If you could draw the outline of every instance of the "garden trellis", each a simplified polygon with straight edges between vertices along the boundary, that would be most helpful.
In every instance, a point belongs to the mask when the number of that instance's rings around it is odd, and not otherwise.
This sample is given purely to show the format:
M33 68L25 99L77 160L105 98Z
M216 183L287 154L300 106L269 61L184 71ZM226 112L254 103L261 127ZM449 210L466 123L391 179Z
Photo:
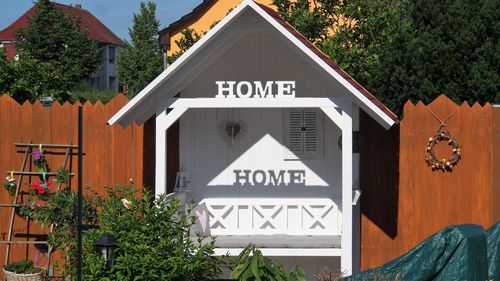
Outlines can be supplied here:
M16 208L22 207L19 198L22 194L21 188L24 179L27 178L30 183L31 181L31 176L42 176L44 181L48 182L48 177L57 175L58 173L42 171L32 171L32 166L28 163L33 162L30 158L33 152L33 148L35 147L39 148L38 153L60 153L62 149L64 152L64 159L62 168L65 169L69 166L71 156L74 154L73 150L78 148L78 146L70 144L66 145L62 144L35 144L30 141L27 143L15 143L14 146L18 148L24 148L24 156L22 162L20 171L6 171L7 174L20 176L16 181L16 187L11 204L0 204L1 207L11 208L11 211L9 225L9 231L7 236L7 240L0 242L6 244L5 264L8 264L10 260L11 248L11 244L37 244L48 245L48 256L46 269L50 269L52 252L52 246L47 241L13 240L13 231L16 214ZM53 225L50 225L49 233L53 231ZM59 191L61 187L61 183L58 183L57 190ZM69 176L73 176L73 173L69 173ZM44 148L50 150L43 150Z

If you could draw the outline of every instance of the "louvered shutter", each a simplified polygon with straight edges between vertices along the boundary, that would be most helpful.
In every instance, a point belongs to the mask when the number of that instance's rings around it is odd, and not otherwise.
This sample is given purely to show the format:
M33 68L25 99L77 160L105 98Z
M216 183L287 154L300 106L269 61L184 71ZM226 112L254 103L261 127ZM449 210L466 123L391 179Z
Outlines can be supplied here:
M304 144L304 135L302 130L303 126L303 111L300 111L289 111L289 143L288 148L289 146L290 151L296 155L303 155L304 151L303 142Z
M320 113L315 110L288 110L286 116L286 145L289 152L284 157L288 159L297 159L297 157L306 158L320 158L322 154L321 140L322 126Z
M304 114L303 129L304 136L303 137L304 141L303 148L305 156L306 155L314 156L319 150L319 113L316 111L309 111L305 110L303 116Z

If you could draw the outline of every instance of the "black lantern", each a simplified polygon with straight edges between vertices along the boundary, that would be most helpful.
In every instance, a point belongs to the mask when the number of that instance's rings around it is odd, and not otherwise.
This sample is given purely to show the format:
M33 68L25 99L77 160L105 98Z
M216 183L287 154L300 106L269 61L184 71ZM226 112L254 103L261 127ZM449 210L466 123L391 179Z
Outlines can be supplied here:
M98 253L102 255L105 261L105 266L106 270L109 270L112 266L114 262L114 252L117 245L113 238L109 233L106 233L98 239L94 244Z
M47 107L51 107L54 102L55 101L53 97L49 96L45 96L41 98L40 101L42 105L42 106Z

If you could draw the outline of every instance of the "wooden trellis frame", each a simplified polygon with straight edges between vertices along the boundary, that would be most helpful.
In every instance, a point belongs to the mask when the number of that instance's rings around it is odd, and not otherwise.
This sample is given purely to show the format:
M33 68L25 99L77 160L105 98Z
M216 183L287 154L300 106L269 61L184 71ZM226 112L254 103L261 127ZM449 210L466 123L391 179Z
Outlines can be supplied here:
M14 223L16 215L15 208L20 206L19 201L19 196L21 193L21 187L24 177L39 176L44 173L27 171L27 167L33 147L43 146L44 148L55 149L65 149L65 153L62 168L66 169L68 165L68 161L73 154L73 149L77 149L79 147L70 143L68 145L60 144L35 144L30 141L27 143L14 143L14 147L25 148L24 155L22 162L21 169L18 171L13 171L13 174L19 176L16 184L16 188L12 204L0 204L1 207L11 208L11 212L9 224L9 230L7 240L0 241L0 244L6 244L5 264L9 263L12 244L44 244L48 245L48 256L46 269L49 270L51 264L52 246L46 241L26 241L12 240ZM50 176L54 176L58 173L48 172L44 174ZM58 192L62 186L59 182L57 188ZM49 233L53 232L53 224L50 227ZM8 171L5 173L9 174L12 172ZM75 174L70 173L70 177Z

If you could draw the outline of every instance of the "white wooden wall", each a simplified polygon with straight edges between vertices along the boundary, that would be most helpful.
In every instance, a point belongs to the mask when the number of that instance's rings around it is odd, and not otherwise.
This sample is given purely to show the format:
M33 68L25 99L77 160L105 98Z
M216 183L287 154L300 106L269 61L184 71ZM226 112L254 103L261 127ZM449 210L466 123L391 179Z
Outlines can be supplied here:
M302 159L290 161L285 159L285 128L284 111L280 109L190 109L180 118L180 169L191 174L192 197L199 202L208 198L227 198L231 200L268 198L275 199L278 206L281 199L293 199L306 202L308 198L322 198L331 199L335 206L338 220L342 220L342 153L338 146L341 130L327 117L323 115L323 156L318 159ZM340 84L324 78L324 73L318 70L318 66L306 60L271 31L263 31L257 28L254 32L251 31L237 41L209 66L204 66L180 92L180 98L216 97L216 81L296 81L296 97L337 97L342 98L350 95ZM284 186L235 185L234 170L302 170L306 171L306 180L304 184L291 184ZM221 127L225 121L237 122L243 125L242 135L234 143L224 137ZM348 238L342 244L348 253L351 246ZM349 268L351 256L347 255L344 267ZM351 236L351 230L348 230L346 238ZM345 106L351 107L350 99ZM348 115L353 110L348 108ZM346 227L351 228L351 222Z
M290 160L285 159L286 149L284 145L284 115L282 109L191 109L181 117L180 144L180 167L182 171L191 173L192 196L198 200L206 198L227 197L300 198L341 198L341 155L337 143L341 134L339 129L329 120L324 121L324 151L322 159ZM305 184L294 184L275 186L269 186L235 185L235 177L234 170L272 170L277 173L281 170L305 170ZM240 138L234 144L222 134L221 124L228 120L245 124Z

